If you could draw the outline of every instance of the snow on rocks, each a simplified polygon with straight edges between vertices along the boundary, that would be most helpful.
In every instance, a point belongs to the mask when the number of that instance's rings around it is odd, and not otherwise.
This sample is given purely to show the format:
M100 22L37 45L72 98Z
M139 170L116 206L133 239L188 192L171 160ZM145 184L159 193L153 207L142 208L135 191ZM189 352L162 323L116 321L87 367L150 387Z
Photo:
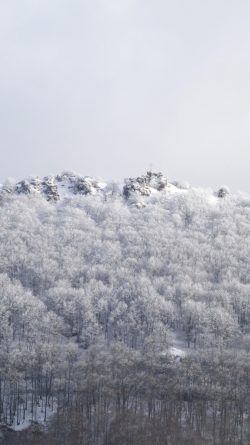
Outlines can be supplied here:
M140 176L136 178L131 178L125 179L125 184L123 188L123 194L126 199L130 198L135 192L143 196L150 196L153 190L161 191L166 187L168 183L167 178L164 177L162 173L155 173L148 171L145 176Z
M44 178L34 177L30 177L16 183L9 183L8 181L0 187L0 196L15 194L22 195L36 194L43 196L46 200L55 203L66 198L72 199L76 196L99 195L107 198L113 196L119 196L125 200L129 206L135 207L142 210L147 204L154 204L160 198L165 196L171 198L172 195L185 194L194 192L206 196L208 200L212 204L216 204L219 198L225 198L229 193L228 187L223 186L216 192L210 191L206 193L202 190L191 188L188 184L175 181L169 182L167 178L160 172L157 173L150 171L143 175L133 178L126 178L123 183L117 183L113 182L107 183L90 176L82 176L69 171L65 171L60 174L55 176L45 176Z
M227 186L223 186L218 190L217 195L220 198L224 198L228 195L229 195L230 192L228 187Z
M182 349L181 348L171 347L169 351L170 351L170 354L177 358L182 358L186 356L186 352Z
M66 197L72 197L75 195L82 195L95 194L105 189L106 184L94 178L87 176L82 177L71 172L64 172L60 175L55 176L47 176L42 179L38 177L25 179L17 183L12 190L7 189L9 193L13 192L17 194L26 194L24 195L38 193L45 197L49 201L56 202Z

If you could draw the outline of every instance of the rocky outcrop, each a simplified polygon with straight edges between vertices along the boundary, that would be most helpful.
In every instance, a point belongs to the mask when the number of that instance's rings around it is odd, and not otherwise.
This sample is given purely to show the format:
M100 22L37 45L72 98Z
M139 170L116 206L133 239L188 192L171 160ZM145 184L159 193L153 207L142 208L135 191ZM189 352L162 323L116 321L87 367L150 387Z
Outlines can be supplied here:
M34 192L40 192L41 190L41 179L37 177L38 178L32 178L23 180L17 183L15 187L15 192L19 194L28 194Z
M58 187L55 181L55 178L53 177L45 177L42 182L41 184L43 193L46 197L48 201L52 201L57 202L60 198L60 196L58 192Z
M2 186L1 192L4 192L29 195L28 194L40 193L49 201L56 202L66 196L95 194L104 189L106 185L91 177L87 176L82 177L71 172L64 172L60 175L55 176L47 176L42 179L37 177L33 178L33 177L20 181L11 187Z
M145 176L140 176L136 178L131 178L125 179L125 184L123 188L123 194L126 199L130 198L135 192L143 196L150 196L153 190L161 191L161 190L165 189L168 183L166 177L164 177L162 173L155 173L148 171Z
M21 194L29 194L31 191L30 183L26 180L23 180L16 184L16 185L15 189L16 193Z
M168 182L167 178L161 173L149 171L145 174L134 178L132 177L125 179L123 183L116 182L104 183L97 179L89 176L81 176L65 170L62 174L54 176L47 176L43 178L33 177L15 183L11 180L7 180L0 188L0 200L11 199L13 194L23 195L36 194L43 196L47 201L56 202L65 198L73 198L74 196L101 195L107 200L111 199L115 196L120 197L127 201L129 206L133 206L139 209L143 209L147 204L155 202L159 194L186 193L191 189L188 184L174 181ZM213 197L224 198L229 194L229 189L223 185L218 191L213 193Z
M222 187L218 190L217 195L220 198L225 198L228 194L229 196L229 191L228 187L224 186Z
M55 178L51 176L43 177L43 181L39 178L32 178L20 181L16 184L15 189L15 193L19 194L23 194L27 195L33 193L40 193L45 196L48 201L58 201L60 198L58 191L57 185L55 181Z
M133 178L124 179L124 185L120 187L120 185L112 183L112 187L108 184L103 183L92 177L88 176L81 176L71 172L66 171L61 174L54 176L47 176L43 178L33 177L20 181L10 187L2 186L1 192L7 192L11 194L27 195L32 194L40 194L45 197L48 201L56 202L63 198L78 195L92 195L102 193L107 197L114 194L122 196L131 204L135 205L139 208L143 208L145 204L141 198L148 199L155 191L159 192L165 189L169 183L162 173L156 173L149 171L144 175Z
M98 181L90 177L79 177L75 182L73 189L74 193L84 195L91 194L95 193L100 190L100 188L98 184Z

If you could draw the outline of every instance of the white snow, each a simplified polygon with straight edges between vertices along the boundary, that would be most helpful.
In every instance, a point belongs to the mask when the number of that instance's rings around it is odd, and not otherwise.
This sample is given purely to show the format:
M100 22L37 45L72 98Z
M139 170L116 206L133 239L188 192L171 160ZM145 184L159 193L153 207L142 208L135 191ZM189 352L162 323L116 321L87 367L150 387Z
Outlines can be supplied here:
M69 181L64 181L60 182L57 182L57 186L59 195L61 199L66 198L74 196L73 195L72 191L69 188L70 185Z
M57 408L55 403L52 411L52 407L47 406L46 415L46 421L44 420L45 412L44 407L44 403L41 402L40 404L34 407L33 420L32 417L31 407L29 406L27 410L25 415L25 419L23 419L17 423L17 418L18 417L14 416L14 420L12 424L8 426L10 429L17 432L18 431L22 431L28 428L32 423L32 422L36 422L40 425L45 425L50 418L54 415L56 414L56 410Z
M171 355L175 356L176 357L180 357L182 358L186 356L186 351L182 350L184 349L173 347L171 347L170 350Z

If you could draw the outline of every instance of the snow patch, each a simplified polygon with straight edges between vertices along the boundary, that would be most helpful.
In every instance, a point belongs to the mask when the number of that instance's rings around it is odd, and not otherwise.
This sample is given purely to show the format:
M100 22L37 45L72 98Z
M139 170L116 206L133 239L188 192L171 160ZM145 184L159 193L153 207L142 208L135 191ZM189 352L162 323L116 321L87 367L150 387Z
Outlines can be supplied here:
M40 401L42 402L38 405L35 405L33 409L33 416L32 413L31 407L30 405L25 413L25 418L21 419L22 420L17 421L17 416L15 415L14 417L11 425L8 425L8 428L16 432L25 430L26 429L30 427L34 422L40 425L46 425L48 421L52 416L56 414L56 410L57 410L56 404L53 405L53 409L52 410L52 406L47 406L46 411L46 421L45 418L45 412L44 401Z
M186 356L186 352L182 349L174 347L171 347L169 351L171 352L169 353L175 357L179 357L182 358Z

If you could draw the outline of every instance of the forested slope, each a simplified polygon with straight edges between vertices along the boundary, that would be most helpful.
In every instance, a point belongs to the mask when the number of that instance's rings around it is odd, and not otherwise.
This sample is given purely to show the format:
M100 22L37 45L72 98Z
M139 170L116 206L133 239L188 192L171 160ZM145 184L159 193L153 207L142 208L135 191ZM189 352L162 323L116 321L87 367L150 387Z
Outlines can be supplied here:
M0 197L0 421L18 430L31 419L50 418L51 424L44 440L26 437L24 443L133 445L138 444L250 444L250 197L242 194L232 195L224 187L217 193L169 183L162 175L149 173L145 176L128 180L123 184L105 184L88 178L83 180L68 174L47 181L51 188L39 180L3 186ZM173 352L177 339L184 355Z

